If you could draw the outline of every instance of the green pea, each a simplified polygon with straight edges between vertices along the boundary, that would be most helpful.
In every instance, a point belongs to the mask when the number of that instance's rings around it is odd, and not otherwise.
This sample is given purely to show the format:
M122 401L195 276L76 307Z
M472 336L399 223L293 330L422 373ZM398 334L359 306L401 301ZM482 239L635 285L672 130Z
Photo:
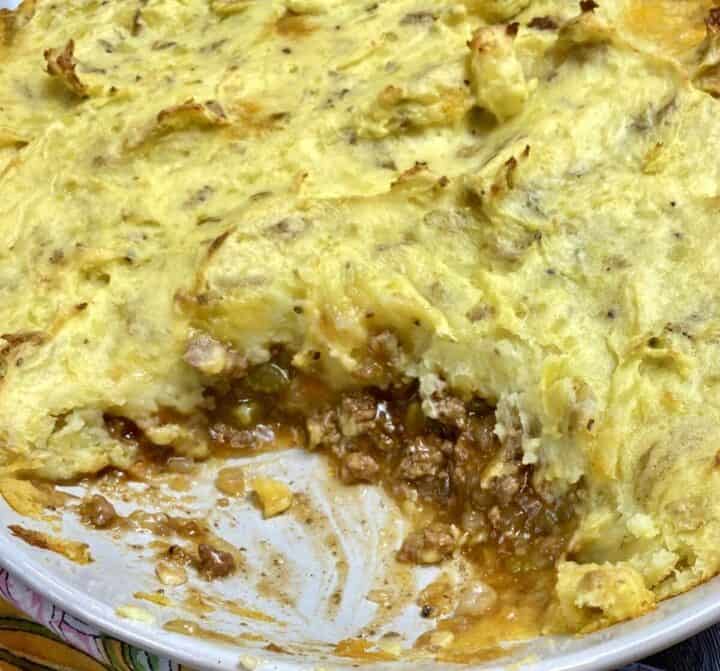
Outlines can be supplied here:
M269 394L278 393L284 390L290 384L290 379L287 371L275 363L264 363L253 368L248 374L246 380L248 384L253 390Z
M232 413L234 418L241 427L250 427L255 425L259 422L262 415L262 406L257 401L243 401L235 408L234 408Z

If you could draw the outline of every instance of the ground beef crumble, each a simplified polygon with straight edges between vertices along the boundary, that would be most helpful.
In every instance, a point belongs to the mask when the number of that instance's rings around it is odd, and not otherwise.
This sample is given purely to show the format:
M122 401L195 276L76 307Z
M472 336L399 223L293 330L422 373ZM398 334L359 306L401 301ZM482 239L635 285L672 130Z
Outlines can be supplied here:
M549 568L563 556L572 532L574 513L579 494L574 490L558 498L538 482L532 465L522 464L521 433L510 431L501 442L495 432L496 414L492 405L479 398L459 398L443 388L428 397L421 396L417 382L394 375L393 381L377 386L358 380L360 389L343 393L324 388L317 378L294 369L290 355L279 349L268 362L249 369L246 378L233 378L211 403L216 409L208 422L210 441L224 449L247 450L272 442L282 426L292 426L309 449L327 453L334 464L338 478L345 484L380 483L404 508L411 511L417 507L431 512L407 537L397 555L402 562L439 563L460 552L480 558L490 549L500 565L511 564L522 571ZM380 332L372 342L372 358L385 372L403 355L394 336ZM281 371L282 384L258 385L255 377L269 367ZM253 414L237 412L252 406Z
M565 535L555 533L571 516L572 502L535 490L532 467L522 463L522 451L519 437L511 436L502 444L494 433L495 417L491 406L473 401L467 403L456 397L448 396L433 400L434 420L423 416L419 422L410 420L419 403L415 391L399 401L381 390L368 390L345 395L333 407L323 407L307 419L307 433L314 448L325 449L339 460L338 474L344 483L383 481L396 498L415 500L435 505L440 512L438 526L431 525L409 535L398 555L403 562L438 563L453 554L460 542L471 546L491 542L504 554L532 557L532 568L557 561L565 546ZM461 533L451 537L449 527L466 532L464 540L460 540Z
M458 545L459 530L452 525L441 523L432 523L423 529L412 533L407 537L398 553L398 561L421 564L435 564L451 556Z
M340 473L341 480L347 484L351 484L361 482L375 482L380 471L380 467L376 460L370 455L357 452L352 452L344 456L341 462Z
M207 544L199 544L198 549L198 569L200 573L205 579L210 580L229 576L236 571L236 562L231 554L213 547Z

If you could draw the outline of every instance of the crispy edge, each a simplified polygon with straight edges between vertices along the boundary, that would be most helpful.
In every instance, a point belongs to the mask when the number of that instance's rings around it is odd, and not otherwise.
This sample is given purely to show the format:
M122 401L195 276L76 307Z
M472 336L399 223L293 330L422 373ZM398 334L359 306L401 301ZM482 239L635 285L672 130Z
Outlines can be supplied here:
M80 97L84 98L88 96L88 88L79 78L75 70L76 66L76 61L74 57L74 40L70 39L63 49L48 48L44 52L44 57L46 61L46 71L50 75L58 78L68 90Z
M17 525L9 525L8 528L13 535L28 544L35 547L60 554L72 561L79 564L87 564L93 561L88 544L76 541L68 540Z

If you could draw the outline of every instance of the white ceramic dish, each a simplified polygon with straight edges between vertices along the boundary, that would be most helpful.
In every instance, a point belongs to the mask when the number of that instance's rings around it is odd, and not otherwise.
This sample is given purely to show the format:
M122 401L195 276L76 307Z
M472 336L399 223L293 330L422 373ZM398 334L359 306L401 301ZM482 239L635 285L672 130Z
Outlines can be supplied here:
M201 620L203 628L232 635L250 631L261 639L230 645L212 640L182 636L163 629L162 624L177 617L198 620L181 603L193 583L168 594L175 605L162 607L135 599L133 593L158 589L148 552L127 548L128 543L145 544L147 536L113 540L105 533L88 531L69 515L62 520L62 536L89 541L96 562L80 567L61 557L21 543L6 530L11 523L42 529L43 524L27 522L0 501L0 563L9 573L0 572L0 592L63 637L102 661L112 662L98 643L105 634L159 656L151 660L137 650L126 655L135 658L124 669L177 669L177 662L198 670L251 668L260 671L315 671L353 667L358 662L333 656L333 643L372 628L378 633L398 631L408 644L431 624L420 619L408 593L394 595L395 606L385 615L365 596L395 569L392 557L402 532L402 523L382 494L372 488L337 488L329 481L321 458L295 451L280 458L270 454L245 462L251 470L271 474L293 484L293 490L306 493L305 508L320 520L314 525L306 525L295 514L264 522L247 500L225 509L216 508L212 465L208 465L192 491L192 497L178 495L177 507L186 513L212 518L223 537L247 549L247 568L243 575L216 585L194 584L218 598L232 599L274 617L278 622L260 622L238 617L220 607ZM542 639L522 646L501 661L471 666L473 670L494 671L516 667L529 671L597 671L613 669L682 640L720 620L720 578L664 603L650 615L585 637ZM448 666L431 662L376 662L372 671L437 671ZM156 619L152 624L123 619L116 614L116 607L129 604L142 607ZM405 592L413 581L417 587L433 578L433 569L418 569L403 576ZM269 640L295 654L283 654L263 648ZM137 505L117 502L120 512L127 512ZM0 0L0 8L18 4L13 0ZM336 555L328 551L328 538L334 546Z

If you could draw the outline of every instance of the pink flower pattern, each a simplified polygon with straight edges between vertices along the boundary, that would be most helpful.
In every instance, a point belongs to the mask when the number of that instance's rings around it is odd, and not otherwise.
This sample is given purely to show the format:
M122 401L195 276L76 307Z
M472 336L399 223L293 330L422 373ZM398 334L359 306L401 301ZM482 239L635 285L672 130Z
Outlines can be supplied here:
M171 660L139 650L127 644L115 642L96 628L67 613L31 589L19 579L4 568L0 567L0 596L70 645L113 669L113 663L108 651L108 643L119 644L123 651L122 657L125 665L121 671L182 671L182 667Z

